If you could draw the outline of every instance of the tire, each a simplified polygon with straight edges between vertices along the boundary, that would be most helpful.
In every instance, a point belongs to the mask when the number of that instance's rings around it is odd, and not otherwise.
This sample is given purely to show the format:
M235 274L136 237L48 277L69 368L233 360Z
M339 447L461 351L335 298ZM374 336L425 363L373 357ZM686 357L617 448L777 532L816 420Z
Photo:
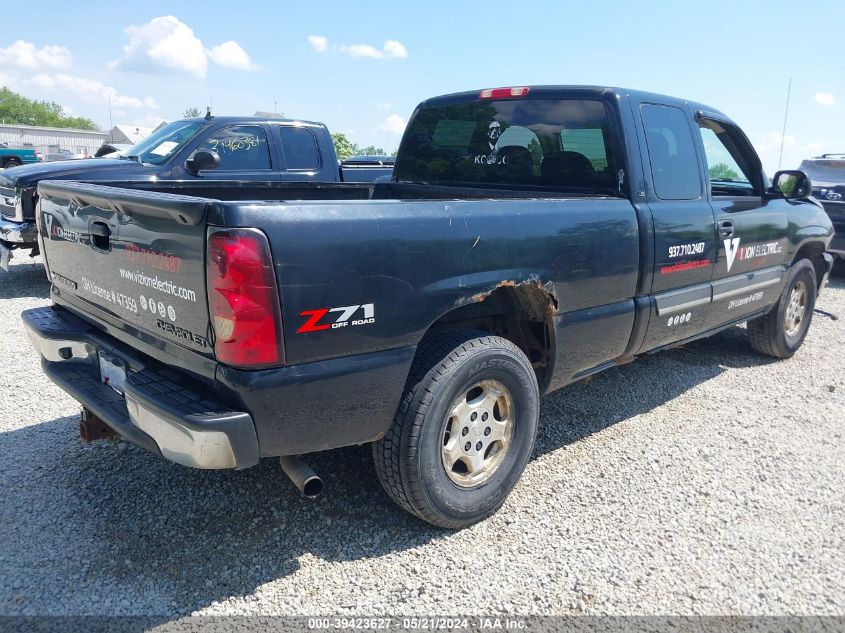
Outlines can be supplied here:
M491 515L502 505L522 473L533 450L539 420L539 392L536 377L529 360L517 346L505 339L472 331L448 331L425 338L417 350L398 411L385 437L373 445L374 460L379 480L390 497L405 510L436 526L454 529L466 527Z
M817 281L814 266L808 259L801 259L790 268L784 290L777 304L766 314L748 322L748 335L751 346L757 351L763 354L783 359L792 357L803 343L811 323L817 295Z
M21 161L15 158L9 158L3 163L3 167L6 168L10 168L21 165Z

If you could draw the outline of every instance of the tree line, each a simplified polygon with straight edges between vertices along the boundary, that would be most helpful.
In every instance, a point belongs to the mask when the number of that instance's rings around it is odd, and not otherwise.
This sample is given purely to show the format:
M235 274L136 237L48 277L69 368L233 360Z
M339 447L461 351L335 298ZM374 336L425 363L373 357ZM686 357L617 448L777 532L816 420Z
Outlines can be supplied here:
M10 124L91 130L98 130L98 126L90 118L67 115L62 106L52 101L29 99L3 86L0 90L0 122ZM386 152L383 148L372 145L362 146L351 141L344 133L336 132L331 135L338 158L342 159L358 155L395 155L397 152ZM189 107L182 113L185 118L201 116L200 108Z
M59 128L71 128L87 130L97 130L98 126L91 120L87 118L67 115L60 104L50 101L32 100L14 92L6 87L1 87L0 92L0 122L7 124L54 127Z
M362 146L350 141L344 133L338 132L331 134L332 141L338 158L342 160L354 156L364 155L368 156L377 155L387 155L396 156L396 151L390 152L386 152L383 148L372 145Z

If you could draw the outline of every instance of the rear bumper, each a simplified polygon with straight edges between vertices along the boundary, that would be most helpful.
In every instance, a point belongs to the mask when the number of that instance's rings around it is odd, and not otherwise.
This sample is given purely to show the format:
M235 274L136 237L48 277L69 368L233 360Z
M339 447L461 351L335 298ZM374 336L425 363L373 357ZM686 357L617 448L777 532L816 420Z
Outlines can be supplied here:
M826 285L833 268L834 264L834 256L831 252L826 252L821 254L824 262L824 271L818 287L820 292Z
M247 468L259 462L258 443L254 423L248 413L231 410L217 401L207 386L137 354L68 312L47 307L24 311L22 316L33 344L41 357L42 367L47 376L127 440L177 463L203 469ZM120 394L100 379L99 354L106 354L125 368L124 394Z
M37 228L35 222L18 222L4 219L0 219L0 241L23 248L28 247L33 247L37 245Z
M392 423L416 349L412 346L259 371L240 370L217 365L214 388L179 369L165 365L117 338L121 333L107 334L65 309L48 307L24 311L22 317L48 377L129 441L179 463L200 468L245 468L258 462L259 458L302 454L369 442L381 438ZM118 359L127 370L123 396L100 380L99 355Z

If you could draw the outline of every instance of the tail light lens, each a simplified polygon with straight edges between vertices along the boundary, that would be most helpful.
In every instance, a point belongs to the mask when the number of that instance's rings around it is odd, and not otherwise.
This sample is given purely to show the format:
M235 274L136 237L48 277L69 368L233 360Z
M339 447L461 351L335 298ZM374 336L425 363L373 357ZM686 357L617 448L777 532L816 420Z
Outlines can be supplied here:
M263 233L254 229L210 230L208 241L207 274L209 310L215 337L215 352L218 360L225 364L241 368L257 368L284 364L281 316L278 291L268 241Z

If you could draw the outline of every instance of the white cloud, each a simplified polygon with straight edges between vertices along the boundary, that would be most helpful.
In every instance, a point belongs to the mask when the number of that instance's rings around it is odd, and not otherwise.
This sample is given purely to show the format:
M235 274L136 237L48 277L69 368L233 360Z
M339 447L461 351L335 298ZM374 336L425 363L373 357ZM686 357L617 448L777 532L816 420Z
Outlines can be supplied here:
M54 45L48 45L38 48L33 43L21 40L17 40L6 48L0 48L0 66L12 67L29 70L46 69L69 69L72 64L72 55L66 47Z
M29 78L28 83L41 89L63 93L74 93L90 101L101 103L111 103L112 107L133 108L150 108L154 109L158 107L154 99L149 96L142 98L120 94L116 89L99 81L61 73L52 75L41 73Z
M0 73L0 83L9 87L13 90L42 98L60 99L62 101L70 95L74 95L88 102L104 105L110 102L113 107L139 109L145 108L152 109L157 109L158 105L152 96L139 97L122 94L115 88L98 81L64 73L51 74L47 73L39 73L29 76L22 76L13 72Z
M378 59L391 58L407 58L408 55L406 47L396 40L386 40L382 51L370 45L366 44L342 45L337 48L340 52L353 57L361 57Z
M376 107L380 109L388 109L392 108L392 103L390 102L381 102L376 104Z
M338 47L339 51L352 57L383 58L384 54L383 52L370 45L362 44L357 44L353 45L342 45Z
M407 48L400 42L396 40L387 40L381 49L369 44L353 44L349 45L343 44L330 44L327 38L323 36L309 35L307 39L312 49L319 53L325 53L330 49L352 57L361 58L384 59L392 58L403 59L408 57Z
M132 70L148 70L155 67L193 74L201 78L206 76L207 64L207 54L201 41L194 33L192 29L173 16L161 16L153 19L146 24L127 27L125 31L129 38L129 42L123 46L124 57L115 63L114 67Z
M131 26L125 29L130 41L123 47L124 57L109 64L113 68L141 71L162 70L189 74L205 79L209 60L224 67L245 70L253 70L257 68L243 48L236 42L231 40L208 49L190 27L173 16L159 16L144 24Z
M406 126L405 120L397 114L390 114L384 121L381 126L381 130L384 131L395 134L402 134Z
M820 104L826 106L831 106L835 104L836 100L833 94L820 92L815 94L815 101Z
M243 48L236 41L227 41L208 50L208 55L210 59L219 65L229 68L244 70L257 70L257 67Z
M307 39L310 46L317 52L322 53L328 51L328 42L327 38L323 36L313 35L309 35Z
M384 49L386 57L403 58L407 58L408 55L406 47L400 42L395 40L387 40L384 45Z

